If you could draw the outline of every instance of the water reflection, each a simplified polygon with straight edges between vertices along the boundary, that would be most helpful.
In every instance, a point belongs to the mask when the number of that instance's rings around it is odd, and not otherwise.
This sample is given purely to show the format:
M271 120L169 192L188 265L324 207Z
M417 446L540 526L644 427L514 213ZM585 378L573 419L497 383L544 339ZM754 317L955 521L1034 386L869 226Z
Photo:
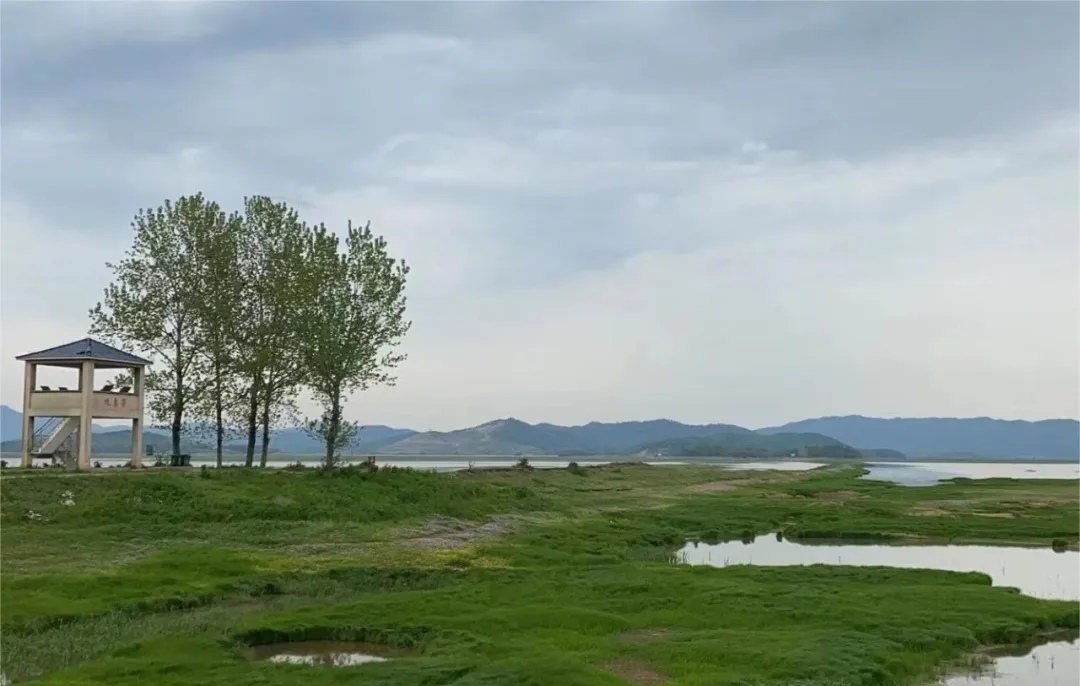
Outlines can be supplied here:
M882 566L913 569L934 569L962 572L981 572L991 576L994 585L1019 588L1022 593L1040 598L1073 600L1080 599L1080 579L1077 574L1080 556L1076 551L1056 552L1048 548L1031 548L984 546L945 546L823 545L795 543L769 533L747 542L732 541L718 544L688 544L676 553L677 561L684 564L723 567L734 565L787 566L822 564L853 566Z
M1017 656L999 656L983 674L955 676L945 680L945 686L1076 686L1080 681L1080 640L1049 642Z
M319 641L282 643L254 646L250 649L251 659L280 663L298 664L335 667L349 667L369 663L387 661L388 649L384 646L355 642Z

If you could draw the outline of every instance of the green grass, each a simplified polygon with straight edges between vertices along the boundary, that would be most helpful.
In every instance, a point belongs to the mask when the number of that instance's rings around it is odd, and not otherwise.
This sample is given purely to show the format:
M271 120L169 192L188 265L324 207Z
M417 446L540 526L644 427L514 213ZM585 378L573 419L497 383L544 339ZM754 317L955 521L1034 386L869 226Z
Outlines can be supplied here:
M3 629L2 669L15 680L38 678L45 684L453 684L460 685L669 683L675 685L918 684L985 645L1022 642L1077 625L1077 603L1037 600L991 585L986 575L876 568L695 568L663 562L685 539L726 540L771 530L804 537L1076 545L1080 538L1077 481L964 481L917 489L861 480L859 468L835 467L810 473L735 473L712 468L621 466L591 469L435 474L399 470L174 472L4 476L0 482L0 619ZM373 640L412 646L409 656L356 669L329 669L250 662L242 645L283 639ZM62 492L72 491L76 505L62 505Z

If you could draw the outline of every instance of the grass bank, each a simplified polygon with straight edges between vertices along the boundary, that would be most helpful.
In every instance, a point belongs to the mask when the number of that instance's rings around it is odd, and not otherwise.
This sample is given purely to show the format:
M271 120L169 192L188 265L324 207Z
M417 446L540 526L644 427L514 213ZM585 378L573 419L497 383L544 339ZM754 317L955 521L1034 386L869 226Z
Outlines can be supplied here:
M1028 640L1044 632L1077 626L1077 603L1035 600L991 585L985 575L873 568L690 568L663 561L685 539L724 540L775 530L792 537L835 537L1077 546L1078 482L992 480L913 489L859 479L859 468L834 467L809 473L730 472L710 467L616 466L590 469L434 474L404 470L280 471L238 470L80 475L41 473L0 479L0 619L3 629L2 669L14 680L38 678L49 684L627 684L915 684L982 646ZM245 658L244 643L289 639L372 639L408 642L411 656L357 669L336 670L253 662Z

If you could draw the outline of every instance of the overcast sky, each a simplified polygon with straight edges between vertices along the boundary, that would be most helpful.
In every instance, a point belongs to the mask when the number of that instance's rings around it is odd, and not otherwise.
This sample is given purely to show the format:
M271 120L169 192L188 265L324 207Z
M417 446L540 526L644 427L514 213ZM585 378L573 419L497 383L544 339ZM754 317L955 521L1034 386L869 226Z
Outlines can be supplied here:
M293 203L307 220L343 228L347 219L369 221L412 266L409 313L414 321L398 386L354 396L348 414L361 422L446 430L507 416L560 423L658 418L761 426L818 415L1077 417L1080 331L1078 146L1080 142L1080 4L1059 3L440 3L4 3L2 45L2 402L19 409L23 374L13 356L86 336L87 314L110 278L104 262L119 258L130 242L129 220L139 208L199 190L233 208L245 194L267 194Z

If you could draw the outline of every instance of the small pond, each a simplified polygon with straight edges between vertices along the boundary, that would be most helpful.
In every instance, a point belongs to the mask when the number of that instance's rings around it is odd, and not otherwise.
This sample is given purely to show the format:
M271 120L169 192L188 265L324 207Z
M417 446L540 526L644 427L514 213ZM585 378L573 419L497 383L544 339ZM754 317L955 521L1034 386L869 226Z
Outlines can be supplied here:
M957 478L984 479L995 478L1028 479L1080 479L1080 465L1073 463L991 463L969 462L874 462L867 465L868 473L861 478L870 480L889 481L908 486L932 486L945 480Z
M1017 587L1023 593L1039 598L1080 600L1080 579L1077 572L1080 561L1080 553L1071 550L1056 552L1049 548L1031 548L988 546L918 545L824 545L796 543L771 534L758 537L748 542L733 541L717 544L689 543L676 553L676 561L684 564L723 567L734 565L789 566L820 564L934 569L962 572L981 572L989 575L997 586Z
M357 642L323 641L304 641L269 644L253 646L248 650L251 659L271 662L334 667L348 667L377 662L385 662L396 654L388 646Z
M1038 646L1019 655L1001 655L981 674L955 676L944 680L944 686L1076 686L1080 672L1080 640L1053 642Z

